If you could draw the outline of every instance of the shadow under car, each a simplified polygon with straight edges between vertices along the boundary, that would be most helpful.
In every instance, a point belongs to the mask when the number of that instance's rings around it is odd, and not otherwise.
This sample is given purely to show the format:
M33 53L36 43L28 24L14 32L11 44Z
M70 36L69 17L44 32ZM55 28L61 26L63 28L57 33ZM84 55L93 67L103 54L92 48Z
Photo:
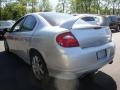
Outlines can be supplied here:
M7 54L7 53L3 51L4 52L0 52L0 90L117 90L116 82L115 82L113 78L101 71L100 71L93 76L95 77L89 78L90 77L85 77L81 79L67 80L56 79L51 77L50 78L49 82L45 83L42 83L33 77L33 75L30 66L28 65L21 59L17 56L13 54Z

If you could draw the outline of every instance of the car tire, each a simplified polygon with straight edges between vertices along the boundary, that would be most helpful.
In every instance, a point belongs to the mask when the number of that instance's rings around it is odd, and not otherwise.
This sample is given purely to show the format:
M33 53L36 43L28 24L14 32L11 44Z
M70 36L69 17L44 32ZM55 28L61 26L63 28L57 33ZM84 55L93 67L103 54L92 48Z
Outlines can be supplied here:
M49 76L47 68L45 63L43 59L39 53L35 51L31 53L33 54L29 55L32 57L30 57L31 61L32 69L33 74L37 80L41 81L46 83L46 80L48 83L49 77Z
M120 26L117 26L117 30L116 28L117 32L120 32Z
M84 78L94 79L95 75L98 71L99 70L95 70L95 71L90 72L86 74Z
M6 40L4 40L4 44L5 52L9 53L9 48L8 44Z

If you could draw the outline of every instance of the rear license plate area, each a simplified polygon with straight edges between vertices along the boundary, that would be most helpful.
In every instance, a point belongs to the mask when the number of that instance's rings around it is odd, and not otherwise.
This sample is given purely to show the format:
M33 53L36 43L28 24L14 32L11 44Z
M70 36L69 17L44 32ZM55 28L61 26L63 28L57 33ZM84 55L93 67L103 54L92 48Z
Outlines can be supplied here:
M96 54L97 56L97 60L100 60L107 57L107 50L105 49L100 51L99 50Z

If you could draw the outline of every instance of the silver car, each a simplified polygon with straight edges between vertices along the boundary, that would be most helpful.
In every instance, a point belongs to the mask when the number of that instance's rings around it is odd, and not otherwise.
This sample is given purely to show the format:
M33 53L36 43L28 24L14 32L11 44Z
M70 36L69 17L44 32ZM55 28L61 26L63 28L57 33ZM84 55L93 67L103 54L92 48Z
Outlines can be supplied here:
M112 62L114 55L114 44L112 40L111 32L108 27L104 27L95 25L91 25L85 22L78 17L72 15L60 13L50 12L37 12L39 13L34 13L28 14L18 20L13 26L10 31L6 32L5 37L6 38L4 41L5 47L5 51L8 52L12 52L19 56L20 57L26 62L32 66L32 70L37 79L42 80L46 79L49 76L51 76L64 79L69 79L78 78L79 76L83 76L84 74L93 72L97 70L107 64Z

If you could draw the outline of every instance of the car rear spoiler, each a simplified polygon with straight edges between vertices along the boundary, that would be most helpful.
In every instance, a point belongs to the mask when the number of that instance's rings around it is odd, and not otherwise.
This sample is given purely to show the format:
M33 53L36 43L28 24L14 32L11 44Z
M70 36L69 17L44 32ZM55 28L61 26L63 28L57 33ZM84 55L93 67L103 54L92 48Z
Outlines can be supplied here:
M68 20L59 26L70 30L71 28L72 30L72 27L76 21L80 19L80 18L81 17L77 16L73 18Z
M60 25L60 27L65 28L69 30L74 29L72 28L75 23L76 22L80 19L82 19L78 16L77 16L73 18L68 20L67 21ZM78 25L80 26L76 28L78 29L79 28L83 29L87 28L85 29L89 28L90 30L90 28L94 29L92 28L97 29L99 29L105 26L93 25L92 25L84 21L86 24L84 24Z

